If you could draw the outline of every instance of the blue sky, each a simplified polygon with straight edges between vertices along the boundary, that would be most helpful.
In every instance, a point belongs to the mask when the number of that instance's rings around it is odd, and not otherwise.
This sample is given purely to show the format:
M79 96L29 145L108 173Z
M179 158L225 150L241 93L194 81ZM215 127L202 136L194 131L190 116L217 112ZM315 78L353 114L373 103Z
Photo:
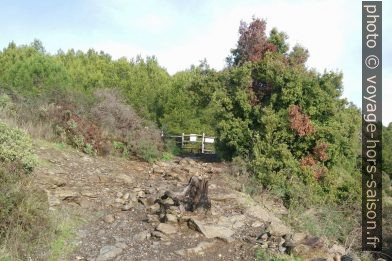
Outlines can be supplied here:
M59 49L67 50L72 48L86 51L90 48L104 51L116 58L124 56L131 58L137 55L156 55L160 64L172 74L177 71L185 69L205 58L212 67L220 70L224 65L224 60L236 43L238 36L238 28L240 20L250 21L253 15L267 20L268 31L274 26L288 34L290 46L299 43L308 48L311 55L307 65L322 72L326 69L342 71L344 75L344 96L359 106L361 102L361 1L355 0L341 1L337 0L303 1L277 0L279 1L249 0L236 1L230 0L186 0L135 1L117 0L110 1L98 0L75 0L59 1L55 0L35 1L1 0L0 5L0 48L6 47L10 41L20 44L26 44L36 39L40 39L48 52L55 53ZM392 83L392 36L386 33L392 31L392 1L383 1L383 122L386 124L392 121L392 91L390 87Z

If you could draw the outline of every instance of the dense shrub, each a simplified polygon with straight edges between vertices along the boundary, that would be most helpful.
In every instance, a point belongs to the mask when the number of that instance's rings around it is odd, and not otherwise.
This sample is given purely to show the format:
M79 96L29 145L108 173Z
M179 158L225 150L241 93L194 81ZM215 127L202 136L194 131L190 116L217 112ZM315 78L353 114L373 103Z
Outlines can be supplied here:
M27 170L31 170L37 163L37 159L33 152L31 141L29 137L25 133L20 130L10 127L4 123L0 121L0 162L8 164L14 162L20 162L23 168Z
M88 103L82 103L72 98L73 95L65 96L62 100L42 106L38 113L40 117L52 125L57 140L67 143L80 150L88 154L94 155L98 154L105 155L118 152L123 156L136 156L149 161L152 161L160 157L163 147L160 131L153 123L140 117L133 109L130 105L126 104L120 96L120 92L115 89L98 89L91 94L93 98L88 98L92 101ZM82 97L87 95L81 93Z
M95 91L95 94L98 99L97 103L91 108L91 116L94 121L106 135L107 139L115 141L118 147L123 155L135 155L149 161L153 161L161 156L161 152L163 149L163 144L160 131L153 124L146 121L136 114L132 107L126 104L120 97L118 91L111 89L104 89ZM119 146L119 144L123 144L125 146Z

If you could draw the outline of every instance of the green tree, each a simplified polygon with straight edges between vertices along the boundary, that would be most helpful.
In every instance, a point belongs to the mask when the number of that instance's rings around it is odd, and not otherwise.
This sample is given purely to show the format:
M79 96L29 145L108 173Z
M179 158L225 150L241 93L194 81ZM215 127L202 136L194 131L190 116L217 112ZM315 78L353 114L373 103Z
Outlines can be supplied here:
M258 59L246 59L225 70L222 74L225 89L218 98L221 110L218 116L218 149L225 158L232 158L238 156L248 159L250 170L257 176L264 186L280 193L287 204L297 204L307 199L307 203L336 202L351 199L358 200L360 190L358 164L360 117L359 110L341 98L342 90L342 74L338 72L326 72L322 74L307 69L304 65L308 56L307 50L297 45L287 55L284 41L285 37L273 30L270 38L276 46L280 46L280 51L259 53ZM264 25L251 29L260 31L249 35L263 35ZM249 28L242 26L240 30L249 30ZM300 192L305 194L299 199ZM241 34L239 42L243 40Z
M177 73L172 78L167 91L162 96L161 101L163 114L159 122L163 129L171 133L205 133L209 135L213 135L215 131L215 122L216 104L214 101L215 92L221 88L221 84L219 80L219 74L209 68L205 61L198 66L192 66L189 70Z
M2 84L24 95L35 96L49 90L66 88L69 84L69 78L66 70L62 65L57 63L55 59L43 53L33 50L29 47L25 47L21 49L14 49L7 49L1 55L4 63L1 69L2 73L1 80L0 80Z

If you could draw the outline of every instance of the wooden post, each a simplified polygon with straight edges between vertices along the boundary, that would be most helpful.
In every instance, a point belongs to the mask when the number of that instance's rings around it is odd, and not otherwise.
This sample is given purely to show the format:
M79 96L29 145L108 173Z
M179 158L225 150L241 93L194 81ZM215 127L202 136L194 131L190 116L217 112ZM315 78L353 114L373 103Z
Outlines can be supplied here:
M181 146L182 150L184 146L184 133L182 133Z
M204 154L204 145L205 133L203 133L202 136L202 154Z

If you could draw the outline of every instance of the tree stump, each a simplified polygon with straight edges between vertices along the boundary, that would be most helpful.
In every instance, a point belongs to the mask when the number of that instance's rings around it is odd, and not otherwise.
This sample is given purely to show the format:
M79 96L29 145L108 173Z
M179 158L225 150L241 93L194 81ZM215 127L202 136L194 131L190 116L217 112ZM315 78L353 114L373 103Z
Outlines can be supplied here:
M170 191L166 191L163 196L154 201L160 205L160 213L165 217L167 210L171 206L165 204L165 200L170 197L173 201L173 205L176 206L183 205L186 211L194 211L199 208L203 208L207 210L211 208L211 202L208 196L208 180L196 176L192 176L189 181L182 193L176 194Z
M184 191L182 197L182 201L186 210L189 211L193 211L200 207L206 209L210 209L211 205L210 198L209 200L208 193L208 180L194 176L190 178L190 179L187 186Z

